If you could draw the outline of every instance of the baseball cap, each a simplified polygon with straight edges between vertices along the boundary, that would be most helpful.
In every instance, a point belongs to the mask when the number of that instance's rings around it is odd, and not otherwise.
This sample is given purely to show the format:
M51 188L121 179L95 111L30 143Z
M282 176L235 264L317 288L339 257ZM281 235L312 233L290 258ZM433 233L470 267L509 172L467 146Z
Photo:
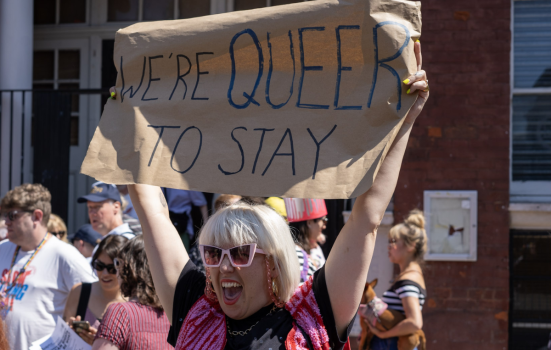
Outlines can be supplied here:
M115 185L109 184L102 182L97 182L92 185L90 193L88 195L80 197L77 200L78 203L84 203L88 201L95 202L101 202L110 199L116 201L121 202L121 197L119 192Z
M97 232L93 230L92 226L90 224L86 224L81 226L78 231L74 234L68 237L68 239L71 243L77 239L82 240L89 243L95 247L103 238L103 236Z

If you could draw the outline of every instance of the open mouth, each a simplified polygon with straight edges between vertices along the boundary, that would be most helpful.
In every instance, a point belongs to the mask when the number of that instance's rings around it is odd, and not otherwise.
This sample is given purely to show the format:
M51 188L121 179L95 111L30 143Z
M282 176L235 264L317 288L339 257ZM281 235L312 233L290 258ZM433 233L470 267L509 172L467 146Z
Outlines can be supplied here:
M222 281L221 285L223 290L223 295L224 301L226 305L232 305L236 303L238 301L243 289L242 285L234 281Z

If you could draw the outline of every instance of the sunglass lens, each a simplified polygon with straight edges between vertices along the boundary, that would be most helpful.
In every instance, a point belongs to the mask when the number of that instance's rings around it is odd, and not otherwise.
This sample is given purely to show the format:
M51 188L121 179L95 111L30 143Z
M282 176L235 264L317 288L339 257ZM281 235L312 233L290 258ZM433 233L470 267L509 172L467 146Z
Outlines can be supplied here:
M208 246L204 246L204 259L205 265L209 266L218 265L220 261L221 249L220 249L216 247Z
M98 271L102 271L105 267L105 265L99 261L95 260L97 261L94 261L93 265L94 269Z
M247 265L249 261L251 253L251 246L249 245L244 245L242 246L236 247L231 249L230 251L230 255L232 260L234 264L238 266Z

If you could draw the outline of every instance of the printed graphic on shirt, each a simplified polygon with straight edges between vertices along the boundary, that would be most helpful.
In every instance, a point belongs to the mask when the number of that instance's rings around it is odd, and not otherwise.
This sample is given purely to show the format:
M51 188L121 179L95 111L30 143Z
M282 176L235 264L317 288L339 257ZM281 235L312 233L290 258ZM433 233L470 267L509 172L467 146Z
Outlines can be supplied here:
M10 274L8 269L3 269L2 274L0 281L0 292L4 297L3 302L5 306L4 313L14 311L14 303L17 299L17 301L21 301L24 297L28 289L28 284L25 283L28 277L35 274L36 270L33 266L29 266L25 272L18 278L16 277L20 274L16 264L14 267L14 271ZM15 285L12 283L17 279Z

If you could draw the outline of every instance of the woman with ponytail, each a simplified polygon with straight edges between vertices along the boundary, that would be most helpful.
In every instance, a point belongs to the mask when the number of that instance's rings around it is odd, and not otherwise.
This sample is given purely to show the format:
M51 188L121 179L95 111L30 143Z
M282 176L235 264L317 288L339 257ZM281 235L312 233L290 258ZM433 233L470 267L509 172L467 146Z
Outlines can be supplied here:
M427 294L422 270L424 256L427 249L427 237L425 229L425 220L423 214L420 210L412 210L405 221L393 227L389 233L388 253L390 261L400 267L400 272L396 278L394 284L383 295L382 300L387 304L389 309L397 310L405 314L405 319L389 330L382 332L368 323L371 330L374 335L371 345L371 350L397 350L398 337L414 333L422 328L423 322L421 311Z

